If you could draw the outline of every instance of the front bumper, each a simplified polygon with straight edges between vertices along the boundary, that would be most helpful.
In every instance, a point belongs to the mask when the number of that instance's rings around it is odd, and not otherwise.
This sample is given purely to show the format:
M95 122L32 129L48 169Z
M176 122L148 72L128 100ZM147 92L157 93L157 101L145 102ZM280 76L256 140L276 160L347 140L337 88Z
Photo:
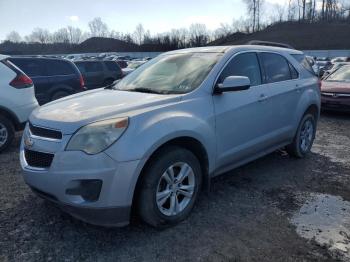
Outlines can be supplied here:
M350 97L343 98L337 97L326 96L322 95L321 102L321 108L322 110L335 111L346 112L350 112Z
M128 224L134 190L139 172L139 160L124 162L118 162L104 152L96 155L88 155L82 152L74 151L64 151L65 145L69 138L64 137L61 142L49 141L36 138L31 138L34 142L30 150L41 152L46 152L54 155L50 166L46 168L33 167L28 164L25 155L25 148L24 141L30 134L26 128L23 135L20 151L20 161L25 182L31 187L36 194L50 201L55 203L65 211L75 217L92 224L106 226L120 226ZM96 199L92 200L84 198L83 195L73 194L68 191L76 187L80 181L101 181L102 185L100 188Z

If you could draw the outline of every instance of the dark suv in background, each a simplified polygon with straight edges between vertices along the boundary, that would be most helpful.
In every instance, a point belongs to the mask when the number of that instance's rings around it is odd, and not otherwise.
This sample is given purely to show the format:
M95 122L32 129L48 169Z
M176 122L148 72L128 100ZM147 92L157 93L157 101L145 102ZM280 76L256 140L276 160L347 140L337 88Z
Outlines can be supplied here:
M66 96L86 90L83 78L77 67L71 61L63 59L42 58L32 57L12 57L8 59L26 73L33 81L35 88L35 95L40 105L42 105L49 102Z
M98 88L112 84L115 80L120 79L124 76L119 65L114 61L90 61L84 60L86 61L75 61L75 63L84 77L85 84L88 89L93 89Z

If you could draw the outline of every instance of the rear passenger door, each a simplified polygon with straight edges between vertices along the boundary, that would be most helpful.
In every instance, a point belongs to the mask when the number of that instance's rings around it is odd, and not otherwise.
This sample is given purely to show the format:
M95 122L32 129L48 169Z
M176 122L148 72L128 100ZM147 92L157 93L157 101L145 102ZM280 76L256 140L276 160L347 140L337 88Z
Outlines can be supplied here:
M264 84L268 87L268 94L269 98L267 103L268 107L267 113L269 120L269 124L271 128L271 143L277 145L287 141L290 137L294 135L294 119L296 112L300 95L298 83L299 74L292 64L283 56L277 53L261 52L259 54L260 62L262 66Z
M248 90L232 92L227 92L213 96L216 119L217 153L217 167L224 169L235 163L238 163L258 154L265 150L269 145L267 142L267 136L271 131L270 124L268 100L268 86L262 84L262 77L257 54L254 52L247 52L235 55L229 63L224 68L218 79L216 84L222 83L225 78L229 76L247 76L250 80L251 86Z

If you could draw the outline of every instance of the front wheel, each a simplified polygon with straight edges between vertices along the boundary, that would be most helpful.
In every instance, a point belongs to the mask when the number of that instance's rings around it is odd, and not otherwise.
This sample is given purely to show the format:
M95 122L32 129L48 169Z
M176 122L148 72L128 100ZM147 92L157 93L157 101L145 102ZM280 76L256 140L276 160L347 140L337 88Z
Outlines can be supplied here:
M300 123L296 134L292 143L286 147L288 153L293 156L298 158L302 158L306 156L306 154L310 152L315 138L316 128L316 120L314 115L309 113L305 114Z
M151 161L145 171L141 186L138 202L138 210L141 217L145 222L155 227L162 227L177 224L186 218L193 208L200 190L202 177L201 168L198 160L194 154L188 150L178 147L169 147L164 150L159 151L155 157Z

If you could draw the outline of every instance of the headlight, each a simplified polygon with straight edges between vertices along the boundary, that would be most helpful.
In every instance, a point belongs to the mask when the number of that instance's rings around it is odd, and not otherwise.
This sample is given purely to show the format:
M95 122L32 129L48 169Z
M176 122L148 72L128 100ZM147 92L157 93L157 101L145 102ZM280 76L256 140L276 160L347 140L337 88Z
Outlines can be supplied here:
M85 126L78 130L78 131L70 140L66 148L67 151L83 151L88 154L96 154L102 152L115 142L121 136L128 126L128 118L119 118L115 119L107 120L93 123Z

